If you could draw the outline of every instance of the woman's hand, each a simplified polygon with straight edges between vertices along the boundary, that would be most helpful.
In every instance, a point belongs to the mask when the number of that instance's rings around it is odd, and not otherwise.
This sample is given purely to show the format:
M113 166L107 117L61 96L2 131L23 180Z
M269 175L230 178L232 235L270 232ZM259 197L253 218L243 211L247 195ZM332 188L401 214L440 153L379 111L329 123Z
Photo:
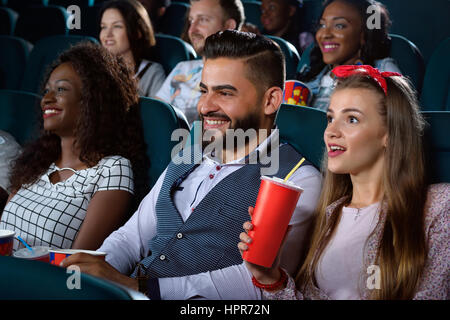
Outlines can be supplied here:
M271 268L264 267L248 262L244 260L246 265L248 269L259 283L267 285L275 283L280 280L281 276L278 265L279 265L279 254ZM240 238L241 242L238 243L238 247L240 251L242 256L244 251L248 250L248 244L251 243L252 239L247 233L254 228L250 221L246 221L243 225L245 232L240 233ZM253 213L254 207L249 207L248 211L251 217Z

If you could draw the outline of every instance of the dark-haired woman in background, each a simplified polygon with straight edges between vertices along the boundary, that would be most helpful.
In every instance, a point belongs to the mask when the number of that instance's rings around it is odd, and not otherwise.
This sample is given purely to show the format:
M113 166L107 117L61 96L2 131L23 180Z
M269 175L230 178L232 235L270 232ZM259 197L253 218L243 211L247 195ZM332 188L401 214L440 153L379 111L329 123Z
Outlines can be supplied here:
M389 57L390 47L390 40L388 36L388 30L390 26L390 18L387 10L381 3L371 0L329 0L325 2L316 34L316 43L311 52L309 66L300 71L298 79L306 83L314 95L310 106L327 111L331 93L334 87L334 79L331 74L331 68L341 65L363 64L370 65L382 71L401 72L393 59ZM368 20L374 13L380 18L369 20L379 21L380 25L373 28L368 27ZM371 5L374 10L367 10Z
M154 97L166 78L165 73L161 64L152 61L155 57L153 48L156 42L152 26L147 12L143 5L135 0L113 0L105 3L101 10L100 14L101 20L100 25L101 29L99 37L101 44L112 53L116 55L122 56L125 61L134 72L135 76L139 83L139 96Z
M39 138L25 147L15 164L11 177L12 192L1 217L0 228L13 230L31 246L41 245L56 248L72 248L97 249L108 235L122 225L129 217L130 212L146 192L146 168L145 145L139 116L137 86L124 62L100 46L88 43L76 46L61 54L44 79L43 97L41 103L43 129ZM19 247L15 242L14 249Z

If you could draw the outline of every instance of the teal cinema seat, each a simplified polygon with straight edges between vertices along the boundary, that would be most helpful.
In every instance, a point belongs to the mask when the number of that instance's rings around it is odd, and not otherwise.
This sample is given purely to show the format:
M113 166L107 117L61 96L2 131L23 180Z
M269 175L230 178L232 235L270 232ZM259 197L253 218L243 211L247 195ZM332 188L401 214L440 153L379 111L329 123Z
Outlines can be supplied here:
M174 67L181 61L192 60L197 58L196 52L190 44L184 41L180 38L174 36L162 34L156 34L155 37L156 40L155 51L156 56L155 61L161 63L167 75L171 72Z
M171 141L172 134L174 130L179 129L189 130L189 126L187 120L181 112L175 109L170 105L162 101L156 99L145 97L140 97L140 111L143 125L144 137L147 147L147 155L150 160L149 175L149 186L151 188L170 162L172 150L180 141Z
M268 35L264 35L267 37L275 41L280 47L285 57L286 67L286 79L295 79L296 75L297 68L300 59L299 54L297 50L294 45L287 41L279 37Z
M391 40L391 45L390 56L395 60L401 71L403 75L407 76L411 81L415 88L419 93L421 92L423 80L425 72L425 65L423 57L420 51L416 45L405 37L395 34L390 34Z
M55 36L45 37L36 43L29 57L21 87L21 90L27 91L35 93L39 93L41 83L46 70L54 60L56 60L60 53L70 48L71 46L83 41L90 41L98 44L98 41L91 37L71 35L57 35Z
M284 142L289 143L318 169L320 169L323 156L325 149L325 145L323 139L324 132L327 125L326 114L324 111L314 108L297 106L282 104L277 114L275 122L279 130L280 138L280 142Z
M424 57L425 62L428 63L430 58L437 46L449 36L450 24L449 14L450 10L450 0L433 0L429 1L421 0L379 0L386 5L390 13L392 24L389 32L395 34L399 34L405 37L414 43L420 50Z
M431 57L427 66L423 87L421 99L422 110L450 111L450 60L449 62L450 54L450 37L440 44Z
M25 39L34 44L42 38L54 35L64 35L68 33L68 30L66 22L69 16L65 8L60 6L31 6L19 11L19 16L16 25L14 35Z
M450 125L450 111L426 111L421 113L424 117L428 124L425 130L424 139L424 145L425 153L429 175L428 177L430 183L436 183L445 182L450 183L450 140L448 136Z
M259 1L245 0L246 1L242 1L244 9L245 17L245 22L248 22L253 24L254 25L261 31L264 29L260 20L261 14L261 2Z
M33 46L32 44L25 40L17 37L2 35L0 35L0 89L5 89L16 90L20 89L21 84L24 74L27 61Z
M314 33L316 29L316 26L319 21L322 10L322 1L318 0L303 0L303 4L300 10L300 16L301 18L299 22L300 24L300 30L309 32Z
M13 35L18 17L18 13L13 10L9 8L4 7L0 7L0 35Z
M0 296L0 300L130 300L147 299L142 294L109 281L104 280L90 275L59 267L43 262L4 256L0 256Z
M181 37L186 18L187 13L190 8L190 3L185 3L176 1L172 1L170 5L166 9L164 14L161 20L159 32L177 37Z
M48 3L50 5L57 5L66 8L72 5L76 5L84 9L84 8L92 6L95 4L95 0L79 0L75 1L71 0L49 0Z
M19 144L23 145L27 142L37 137L38 129L36 126L40 115L39 111L40 96L32 93L14 90L0 90L0 129L9 133L15 137Z
M33 6L47 6L48 4L48 0L2 0L4 6L10 8L19 13L23 10Z

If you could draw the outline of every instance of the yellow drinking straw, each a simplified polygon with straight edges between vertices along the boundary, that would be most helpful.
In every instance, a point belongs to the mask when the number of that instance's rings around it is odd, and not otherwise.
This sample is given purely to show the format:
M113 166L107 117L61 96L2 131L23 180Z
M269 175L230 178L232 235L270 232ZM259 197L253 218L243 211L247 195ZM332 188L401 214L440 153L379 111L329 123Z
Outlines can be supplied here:
M296 171L305 160L304 156L297 164L289 173L284 179L285 182L290 178L292 174Z

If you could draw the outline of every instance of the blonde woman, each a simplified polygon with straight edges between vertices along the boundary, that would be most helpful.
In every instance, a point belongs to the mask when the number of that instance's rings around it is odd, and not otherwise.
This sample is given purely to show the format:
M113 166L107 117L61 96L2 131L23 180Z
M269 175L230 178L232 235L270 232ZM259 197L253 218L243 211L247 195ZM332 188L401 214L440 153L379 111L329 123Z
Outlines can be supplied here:
M264 296L269 299L448 299L448 288L450 252L449 247L450 239L448 225L450 209L450 184L442 184L427 186L421 138L424 125L414 93L408 81L397 73L382 73L368 65L336 67L333 72L339 80L331 99L327 114L328 122L324 137L327 148L324 164L325 178L308 253L295 281L276 265L268 269L246 263L253 276L255 286L262 288ZM247 245L252 239L243 231L239 245L241 251L249 249ZM252 227L251 222L245 222L244 229L248 232Z

